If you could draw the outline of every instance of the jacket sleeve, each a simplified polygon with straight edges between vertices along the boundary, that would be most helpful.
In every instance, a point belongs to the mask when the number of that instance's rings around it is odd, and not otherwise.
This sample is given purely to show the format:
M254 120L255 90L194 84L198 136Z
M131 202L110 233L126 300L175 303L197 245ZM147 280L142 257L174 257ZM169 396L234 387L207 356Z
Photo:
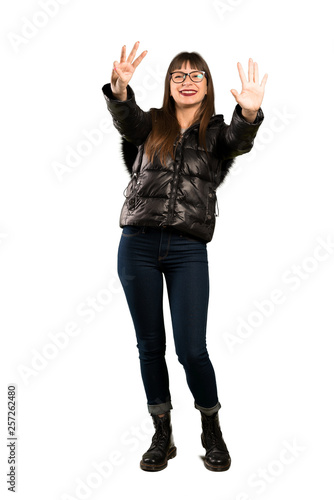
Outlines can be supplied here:
M102 91L107 104L107 107L112 116L114 126L122 136L124 138L128 141L138 146L144 143L152 128L152 117L150 111L145 112L136 104L134 93L132 89L128 84L127 89L127 100L123 101L117 100L112 93L110 83L109 83L102 86Z
M237 156L247 153L252 149L255 137L260 126L265 118L261 107L258 111L256 119L253 123L249 123L241 114L242 110L241 106L237 104L234 111L230 125L224 124L221 128L217 137L216 152L218 157L225 160L234 158Z

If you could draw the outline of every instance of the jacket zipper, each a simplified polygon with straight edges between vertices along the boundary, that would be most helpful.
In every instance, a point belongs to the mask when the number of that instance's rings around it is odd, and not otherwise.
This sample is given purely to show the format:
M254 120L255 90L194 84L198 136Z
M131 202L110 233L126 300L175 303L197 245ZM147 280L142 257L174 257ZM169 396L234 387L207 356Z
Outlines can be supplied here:
M180 162L175 170L175 164L174 167L173 183L172 192L172 197L171 195L168 211L166 222L167 226L170 223L174 215L174 210L176 201L176 197L178 185L180 164L182 161L182 145L185 137L188 132L188 130L196 125L195 124L192 126L183 133L182 132L177 140L174 144L175 148L175 156L176 158L176 153L179 148L180 150Z
M176 183L176 178L174 174L173 180L172 201L171 199L172 203L169 207L166 222L167 226L170 223L172 218L173 218L176 199L177 188L178 186L178 180ZM175 143L175 154L177 150L177 149L181 147L180 156L180 160L182 163L182 145L185 139L189 134L189 133L193 128L198 127L199 127L199 123L196 123L192 125L183 133L181 133L179 137ZM218 208L217 196L216 198L217 208ZM177 179L179 178L179 174L177 174ZM211 181L214 186L214 183L212 179L211 180ZM219 208L218 210L218 215L219 213ZM175 175L175 170L174 173Z

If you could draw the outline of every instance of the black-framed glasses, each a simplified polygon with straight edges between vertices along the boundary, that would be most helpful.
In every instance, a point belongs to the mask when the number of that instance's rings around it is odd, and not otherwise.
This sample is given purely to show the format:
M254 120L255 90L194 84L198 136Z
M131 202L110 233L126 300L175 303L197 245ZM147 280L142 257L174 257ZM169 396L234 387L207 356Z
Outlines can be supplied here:
M180 83L184 82L187 76L189 76L192 82L198 83L202 82L205 76L206 76L205 71L203 71L195 70L188 73L177 71L170 73L170 77L173 81L175 83Z

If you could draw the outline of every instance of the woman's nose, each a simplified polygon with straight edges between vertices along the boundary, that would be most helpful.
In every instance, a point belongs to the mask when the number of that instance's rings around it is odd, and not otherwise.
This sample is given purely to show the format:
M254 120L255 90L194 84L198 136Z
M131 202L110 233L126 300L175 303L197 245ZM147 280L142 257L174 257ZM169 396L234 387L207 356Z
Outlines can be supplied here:
M192 81L190 77L190 75L186 75L186 77L184 81L183 80L183 85L188 84L186 83L192 83ZM188 82L187 81L188 78Z

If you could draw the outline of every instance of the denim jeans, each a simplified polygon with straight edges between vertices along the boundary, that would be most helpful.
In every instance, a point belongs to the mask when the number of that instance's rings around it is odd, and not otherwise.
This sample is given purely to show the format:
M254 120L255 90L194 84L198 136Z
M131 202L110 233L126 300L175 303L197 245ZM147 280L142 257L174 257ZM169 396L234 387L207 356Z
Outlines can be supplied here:
M185 371L188 386L194 398L195 407L209 415L215 412L221 407L218 401L215 373L207 351L206 340L206 333L209 292L209 275L206 243L166 227L124 226L118 249L118 274L122 284L135 329L139 354L141 373L147 399L148 410L152 414L159 414L172 409L168 371L165 358L166 340L163 310L163 300L164 276L168 295L176 354Z

